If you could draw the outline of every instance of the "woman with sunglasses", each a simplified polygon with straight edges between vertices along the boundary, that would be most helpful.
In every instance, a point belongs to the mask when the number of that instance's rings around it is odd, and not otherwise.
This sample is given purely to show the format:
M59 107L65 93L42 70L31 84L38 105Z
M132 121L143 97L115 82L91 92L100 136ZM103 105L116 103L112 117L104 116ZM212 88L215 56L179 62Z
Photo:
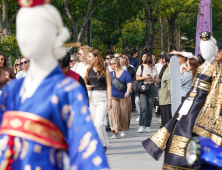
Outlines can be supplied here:
M16 59L14 65L14 73L16 74L20 71L22 70L21 64L21 60L20 59Z
M15 78L15 74L13 70L9 67L7 65L7 59L5 55L6 54L0 53L0 91L4 85L9 81L10 81L10 80Z
M16 74L16 78L19 79L26 77L29 66L29 60L28 60L24 57L22 57L21 60L21 65L23 68L24 69Z
M88 60L89 52L89 51L93 50L87 45L85 46L83 46L79 48L78 56L80 61L81 62L76 63L72 69L73 71L77 73L84 79L88 68L90 67Z
M106 120L107 111L111 109L112 107L112 95L111 82L111 78L109 70L105 67L102 57L99 51L95 49L89 52L89 62L91 66L90 67L87 71L86 73L85 82L86 83L88 92L91 93L89 100L91 115L93 122L99 136L100 140L101 140L104 147L104 152L106 152L108 144L109 144L108 141L106 132L105 127L107 125Z
M127 134L124 132L129 130L128 126L130 119L129 119L131 115L131 98L132 80L128 71L123 70L122 68L123 62L123 58L117 58L115 57L111 59L111 63L110 64L113 71L109 73L111 73L112 99L112 109L109 110L109 116L110 126L113 134L111 138L116 140L119 129L120 130L122 130L121 135L121 137L123 137ZM124 89L120 91L117 86L114 82L114 79L118 79L122 84Z
M107 55L105 59L105 65L109 70L110 72L111 70L111 66L110 64L111 58L115 57L112 55Z
M79 59L77 55L76 54L72 54L70 58L70 68L73 68L75 64L79 62Z

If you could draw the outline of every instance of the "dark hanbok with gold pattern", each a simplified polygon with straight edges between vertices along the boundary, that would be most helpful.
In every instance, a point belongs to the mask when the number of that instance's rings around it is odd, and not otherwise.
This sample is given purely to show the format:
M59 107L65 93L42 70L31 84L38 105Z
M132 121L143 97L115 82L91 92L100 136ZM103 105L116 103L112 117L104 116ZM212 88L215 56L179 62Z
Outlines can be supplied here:
M197 72L192 84L191 89L186 98L188 100L192 100L192 104L187 114L188 115L180 115L179 112L183 104L179 107L172 119L161 129L155 134L148 139L142 142L143 146L146 150L154 159L158 160L166 147L163 168L165 170L171 170L175 169L177 170L186 169L186 162L184 158L184 154L187 143L193 136L197 135L204 136L204 135L200 133L196 133L195 128L203 128L202 123L206 124L211 125L216 118L214 115L220 111L221 105L221 93L220 89L221 75L221 68L218 63L218 62L214 60L204 73L201 74L204 65L198 67ZM202 121L204 117L205 122Z

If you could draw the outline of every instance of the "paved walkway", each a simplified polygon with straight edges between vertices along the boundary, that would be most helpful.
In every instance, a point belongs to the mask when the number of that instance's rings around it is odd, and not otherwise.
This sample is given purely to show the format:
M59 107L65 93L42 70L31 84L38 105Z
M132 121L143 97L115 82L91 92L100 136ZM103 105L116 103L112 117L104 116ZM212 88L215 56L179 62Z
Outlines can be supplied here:
M112 133L108 131L108 139L110 144L108 147L108 149L106 154L108 158L109 164L112 170L160 170L162 169L163 159L163 154L162 156L158 162L153 159L143 148L141 142L149 137L160 129L160 124L158 120L154 115L153 118L151 126L151 133L138 133L137 131L139 126L137 121L136 123L136 118L138 117L138 113L134 112L132 112L130 129L127 133L126 131L126 137L122 138L121 138L119 134L117 139L111 139Z

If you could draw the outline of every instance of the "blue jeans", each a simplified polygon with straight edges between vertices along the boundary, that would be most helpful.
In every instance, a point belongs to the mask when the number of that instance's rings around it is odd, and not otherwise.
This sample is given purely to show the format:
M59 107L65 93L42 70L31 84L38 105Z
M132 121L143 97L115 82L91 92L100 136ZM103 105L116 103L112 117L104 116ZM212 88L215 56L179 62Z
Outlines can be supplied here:
M152 116L154 105L156 94L156 88L154 84L151 84L150 88L148 92L139 94L140 102L140 118L139 125L141 126L150 127L152 119Z

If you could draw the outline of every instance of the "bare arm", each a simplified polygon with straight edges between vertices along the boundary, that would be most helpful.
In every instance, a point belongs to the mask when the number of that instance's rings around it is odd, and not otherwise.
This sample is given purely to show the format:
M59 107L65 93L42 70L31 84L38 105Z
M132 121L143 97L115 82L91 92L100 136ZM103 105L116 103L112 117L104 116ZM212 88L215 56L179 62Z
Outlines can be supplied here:
M127 86L127 91L124 97L127 98L128 98L132 88L132 83L128 83Z
M149 76L142 77L138 75L136 75L136 79L137 81L141 81L149 78L147 77Z
M106 81L107 85L108 99L108 109L111 109L112 107L112 95L111 80L111 76L109 70L110 69L106 69Z

